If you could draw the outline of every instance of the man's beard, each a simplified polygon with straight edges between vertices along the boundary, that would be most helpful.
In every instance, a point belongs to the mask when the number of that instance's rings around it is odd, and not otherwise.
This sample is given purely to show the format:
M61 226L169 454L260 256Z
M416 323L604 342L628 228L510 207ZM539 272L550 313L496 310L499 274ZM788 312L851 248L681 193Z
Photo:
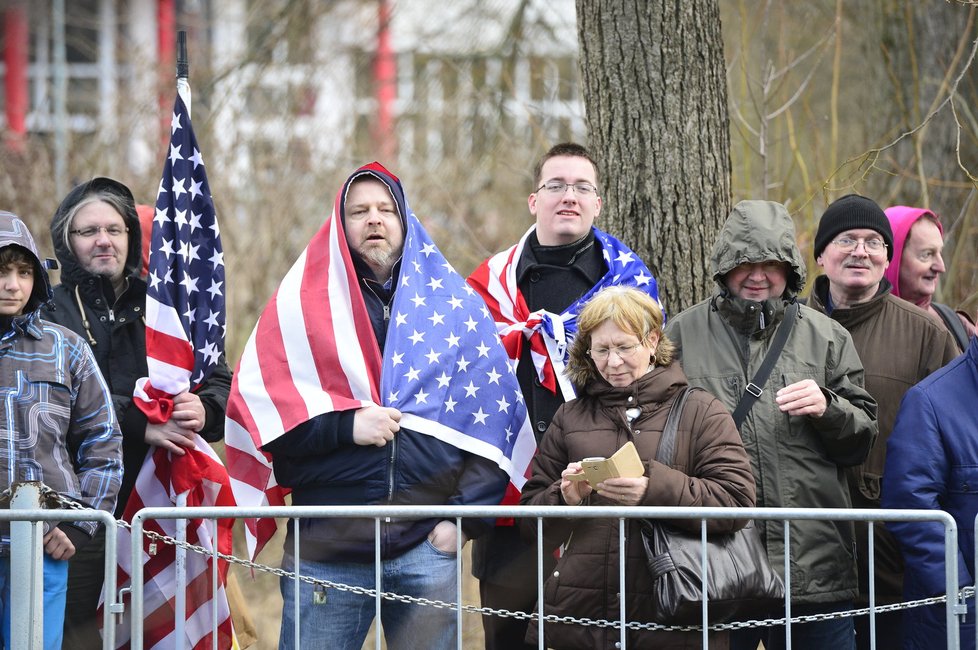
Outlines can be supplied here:
M369 263L384 268L388 268L392 267L397 257L389 242L384 240L383 245L374 245L366 246L361 254L364 260Z

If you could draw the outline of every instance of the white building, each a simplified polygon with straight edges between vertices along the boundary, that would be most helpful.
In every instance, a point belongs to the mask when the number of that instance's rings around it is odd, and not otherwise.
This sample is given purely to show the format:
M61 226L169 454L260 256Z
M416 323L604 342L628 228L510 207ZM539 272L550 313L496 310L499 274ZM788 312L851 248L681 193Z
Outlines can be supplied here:
M175 29L188 30L195 119L202 117L244 180L253 171L252 158L257 153L307 156L311 166L324 159L351 158L381 143L412 159L437 164L442 158L477 154L502 130L510 138L546 141L585 137L583 110L579 94L575 13L573 0L337 0L330 2L300 0L7 0L3 10L28 17L26 111L6 101L24 90L10 53L25 37L8 29L4 36L4 116L0 126L9 132L22 118L27 137L51 137L53 151L93 140L123 152L118 163L137 173L155 169L166 116L173 101L173 57ZM389 93L384 93L374 64L388 49L396 68ZM388 117L393 128L378 140L373 135ZM390 10L386 36L379 26L382 9Z

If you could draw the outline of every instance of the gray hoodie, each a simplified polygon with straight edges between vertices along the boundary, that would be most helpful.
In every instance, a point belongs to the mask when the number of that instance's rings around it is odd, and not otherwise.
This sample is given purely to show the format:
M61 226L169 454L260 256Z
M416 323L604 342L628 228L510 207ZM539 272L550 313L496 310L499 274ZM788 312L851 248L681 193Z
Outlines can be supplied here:
M39 481L61 494L97 509L113 512L122 475L121 437L108 390L88 345L70 330L41 319L40 308L51 296L50 284L32 236L23 221L9 212L0 212L0 249L14 245L30 254L35 268L35 281L31 297L22 314L11 319L0 336L0 490L20 481ZM92 536L98 527L94 521L59 525L77 547ZM7 542L7 529L5 525L0 542L1 551Z

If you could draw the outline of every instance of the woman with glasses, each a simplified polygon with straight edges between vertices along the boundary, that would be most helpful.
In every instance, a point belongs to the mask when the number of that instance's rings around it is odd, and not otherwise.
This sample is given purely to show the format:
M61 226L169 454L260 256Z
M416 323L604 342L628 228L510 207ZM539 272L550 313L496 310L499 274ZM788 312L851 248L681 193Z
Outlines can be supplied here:
M578 315L579 332L570 352L568 375L578 389L578 397L560 407L544 437L532 465L532 476L523 489L521 503L533 505L684 506L754 506L755 492L749 461L735 426L726 408L705 390L690 393L680 421L672 466L661 465L655 458L662 430L678 393L687 386L686 376L673 358L673 344L662 334L663 314L656 300L633 288L618 286L600 291ZM549 520L544 523L546 553L564 544L564 552L545 584L545 615L619 620L618 520L610 519ZM651 622L650 581L637 520L626 523L626 616L628 621ZM572 481L567 476L582 473L581 460L587 457L609 457L628 442L633 442L646 469L639 478L612 478L592 486L585 481ZM609 627L548 623L544 627L547 646L561 649L613 647L621 632ZM628 647L699 647L700 637L697 633L629 632ZM710 532L727 532L745 525L741 520L709 521ZM698 531L699 521L684 521L676 524ZM535 521L527 520L523 529L535 531ZM538 627L532 623L528 637L535 639ZM727 647L721 637L711 647Z

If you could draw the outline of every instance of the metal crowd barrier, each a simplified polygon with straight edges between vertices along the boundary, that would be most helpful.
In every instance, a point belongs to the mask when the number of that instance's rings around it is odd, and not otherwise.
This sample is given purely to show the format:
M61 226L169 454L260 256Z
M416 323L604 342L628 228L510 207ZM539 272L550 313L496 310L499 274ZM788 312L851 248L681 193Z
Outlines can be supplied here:
M11 522L10 569L11 599L7 605L11 611L11 650L40 650L43 646L42 632L43 628L43 530L41 522L99 521L109 530L117 523L111 513L89 509L69 510L40 508L40 483L23 483L12 494L9 510L0 510L0 521ZM116 595L116 571L117 541L115 535L105 535L105 594ZM103 647L115 649L114 627L111 623L111 616L122 607L121 600L105 602L103 617L104 630Z
M542 540L543 519L551 517L564 519L617 518L619 523L619 577L621 588L619 619L615 621L579 620L620 629L620 648L626 649L628 629L680 629L626 621L625 605L625 521L633 518L701 520L701 536L706 537L706 519L749 519L785 522L785 633L788 648L792 643L790 550L791 520L865 521L873 521L938 522L944 525L945 535L947 648L960 649L959 621L967 612L964 596L958 590L958 531L954 519L944 511L918 510L749 508L714 508L555 506L538 507L518 506L295 506L287 507L244 508L240 507L144 508L132 520L132 557L142 557L144 521L168 519L216 519L264 517L287 518L372 518L375 524L375 590L361 590L374 598L378 626L383 600L395 597L381 591L380 536L381 521L388 518L428 518L455 519L459 528L463 517L495 518L504 517L537 518L537 546L538 568L543 566L544 550ZM26 522L24 527L12 530L12 559L21 572L40 574L40 535L36 533L40 521L99 520L109 527L115 522L109 514L91 510L26 510L0 510L0 521ZM23 626L14 634L25 642L14 645L13 650L30 650L41 645L39 620L41 588L29 598L18 597L24 584L32 592L39 583L14 577L13 585L18 596L13 598L15 624ZM105 607L103 648L112 648L114 629L109 617L122 611L122 597L115 589L116 535L106 535L106 593L115 595ZM131 574L131 648L143 648L143 563L134 561ZM460 537L457 543L456 603L443 603L407 598L414 603L455 608L457 624L457 648L462 648L463 612L497 615L498 610L486 610L462 603L462 546ZM552 616L544 616L542 603L545 576L537 570L538 611L531 615L539 621L539 648L545 648L543 629ZM870 641L876 647L875 612L882 611L875 601L875 584L869 586ZM708 625L708 602L699 627L704 649L709 647L709 631L725 627ZM290 605L301 615L298 583L304 579L297 571L288 577L296 581L295 600ZM231 562L261 570L270 568L228 556L221 556ZM875 553L871 529L867 554L871 567ZM297 529L292 554L298 559L299 537ZM299 646L299 615L297 614L295 636ZM376 634L376 650L381 649L381 633ZM214 562L213 585L217 584L217 562ZM769 625L783 622L767 620L759 623ZM272 568L271 572L284 575L282 571ZM702 559L705 564L705 544Z
M790 520L873 521L935 521L944 524L945 534L947 648L960 648L958 621L967 611L958 588L957 526L952 517L943 511L919 510L752 508L710 508L558 506L535 507L473 506L295 506L269 508L147 508L138 512L132 522L132 551L137 558L140 552L143 522L151 519L272 517L279 518L371 518L375 520L376 540L380 539L381 520L387 518L454 518L459 526L463 517L497 518L502 517L538 518L537 567L543 566L542 518L617 518L619 522L619 572L622 588L620 603L620 648L627 649L624 582L625 566L625 520L635 518L701 520L703 536L707 519L745 519L785 521L785 548L790 550ZM134 561L132 579L133 599L131 621L142 621L142 565ZM785 612L788 619L785 629L787 647L791 647L790 551L785 554ZM381 583L380 542L375 544L375 610L379 621L383 595L379 587ZM538 611L540 630L538 648L544 649L543 574L538 570ZM875 648L875 587L871 583L869 592L870 640ZM464 608L456 603L457 647L462 648L462 615ZM457 550L457 593L460 598L462 589L461 544L459 539ZM709 648L708 608L704 608L702 630L703 648ZM132 634L133 647L142 647L142 628L135 622ZM873 537L869 534L868 561L874 558ZM293 555L298 558L299 535L295 535ZM376 649L381 649L381 637L376 635ZM297 615L295 637L300 644ZM294 607L299 608L297 587ZM300 578L297 572L293 578L298 585Z

